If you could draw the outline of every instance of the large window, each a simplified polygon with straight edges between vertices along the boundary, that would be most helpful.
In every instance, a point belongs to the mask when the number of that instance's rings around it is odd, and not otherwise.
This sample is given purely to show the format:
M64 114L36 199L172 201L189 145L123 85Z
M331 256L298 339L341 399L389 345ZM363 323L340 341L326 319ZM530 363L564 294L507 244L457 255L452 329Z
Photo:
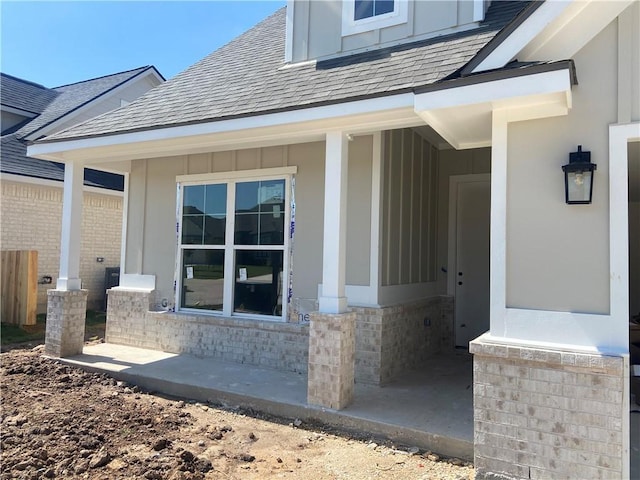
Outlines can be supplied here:
M228 315L284 317L283 304L284 281L288 260L289 205L290 174L296 169L284 168L281 176L230 179L223 181L220 175L189 176L179 177L179 275L178 288L180 309L206 311Z

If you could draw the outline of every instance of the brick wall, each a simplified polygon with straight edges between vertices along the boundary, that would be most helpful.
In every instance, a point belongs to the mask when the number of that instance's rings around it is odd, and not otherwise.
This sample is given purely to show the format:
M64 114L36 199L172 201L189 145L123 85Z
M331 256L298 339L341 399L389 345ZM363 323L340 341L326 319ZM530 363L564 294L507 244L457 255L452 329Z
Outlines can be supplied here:
M444 296L439 296L415 302L380 308L370 308L356 307L351 309L357 313L356 324L356 382L380 385L388 383L404 371L418 368L431 356L453 347L453 298Z
M297 372L308 372L309 323L286 323L181 313L153 312L157 304L156 295L124 290L110 290L106 341L115 343L176 353L187 353L199 356L219 358L230 361L260 365ZM402 372L419 367L431 356L453 347L452 324L453 302L450 297L436 297L399 306L379 308L354 307L350 310L356 314L356 331L355 374L356 382L380 385L389 382ZM425 326L425 316L430 324Z
M0 246L4 250L38 250L38 278L48 274L53 280L52 285L38 285L38 313L45 313L47 303L47 290L55 287L55 282L59 272L59 263L63 188L23 183L3 181L1 185ZM80 274L83 284L83 288L89 291L88 308L101 309L104 296L104 285L105 267L119 266L122 219L122 197L89 192L84 192ZM96 263L96 257L104 257L104 263Z
M156 303L153 294L119 290L110 290L108 297L108 309L106 338L107 342L160 350L173 353L185 353L202 357L211 357L239 363L246 363L297 372L306 372L308 364L308 349L309 325L234 318L232 319L214 316L166 312L154 312L149 310Z
M553 478L623 478L623 450L624 358L618 357L489 344L476 339L471 345L474 362L475 465L478 478L523 478L530 479Z

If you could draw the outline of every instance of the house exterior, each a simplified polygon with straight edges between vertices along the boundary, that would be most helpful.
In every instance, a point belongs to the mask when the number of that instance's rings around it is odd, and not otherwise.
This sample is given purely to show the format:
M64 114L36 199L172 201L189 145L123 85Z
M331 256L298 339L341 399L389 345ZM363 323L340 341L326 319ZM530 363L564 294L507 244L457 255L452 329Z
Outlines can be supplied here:
M639 1L427 2L397 1L296 1L129 106L54 135L29 147L31 157L65 162L65 206L60 276L48 300L52 323L46 351L59 357L80 352L83 319L77 307L85 297L77 266L79 180L85 167L119 169L126 177L126 214L121 284L110 291L106 341L274 367L308 374L308 403L338 410L351 402L354 381L382 385L437 354L467 345L474 358L475 467L479 478L629 478L629 317L638 308L638 204L640 117ZM567 204L563 168L582 149L596 166L591 204ZM586 180L581 172L566 188L581 189Z
M164 80L154 67L144 67L54 88L50 88L1 73L1 122L0 183L1 189L0 244L4 250L38 250L38 313L46 312L47 290L53 288L59 267L64 165L56 162L44 162L27 157L27 143L59 131L129 103ZM83 241L81 247L80 269L84 287L89 291L88 308L104 309L105 267L118 267L121 250L122 213L124 181L120 174L87 169L84 175Z

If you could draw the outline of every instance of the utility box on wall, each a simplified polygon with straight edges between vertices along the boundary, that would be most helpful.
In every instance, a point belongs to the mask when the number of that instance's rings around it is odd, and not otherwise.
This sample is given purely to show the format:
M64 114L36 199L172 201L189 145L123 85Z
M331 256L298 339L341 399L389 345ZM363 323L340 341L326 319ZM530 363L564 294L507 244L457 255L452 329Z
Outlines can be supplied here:
M103 305L104 311L108 310L107 309L107 291L110 289L119 285L119 281L120 267L107 267L105 270L105 293Z

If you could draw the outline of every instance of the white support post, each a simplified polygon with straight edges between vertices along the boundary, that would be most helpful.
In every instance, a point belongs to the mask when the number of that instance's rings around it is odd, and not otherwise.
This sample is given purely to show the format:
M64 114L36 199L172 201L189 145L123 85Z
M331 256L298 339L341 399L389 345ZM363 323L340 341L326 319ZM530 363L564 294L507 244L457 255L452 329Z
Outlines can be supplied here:
M342 131L326 133L324 219L323 250L323 275L322 294L319 299L319 311L323 313L336 314L347 312L347 299L345 295L346 261L346 229L347 195L348 141L347 135Z
M84 165L78 161L65 164L63 203L60 255L60 264L59 277L57 281L56 290L64 291L81 290L81 282L79 274L80 260L83 192Z

